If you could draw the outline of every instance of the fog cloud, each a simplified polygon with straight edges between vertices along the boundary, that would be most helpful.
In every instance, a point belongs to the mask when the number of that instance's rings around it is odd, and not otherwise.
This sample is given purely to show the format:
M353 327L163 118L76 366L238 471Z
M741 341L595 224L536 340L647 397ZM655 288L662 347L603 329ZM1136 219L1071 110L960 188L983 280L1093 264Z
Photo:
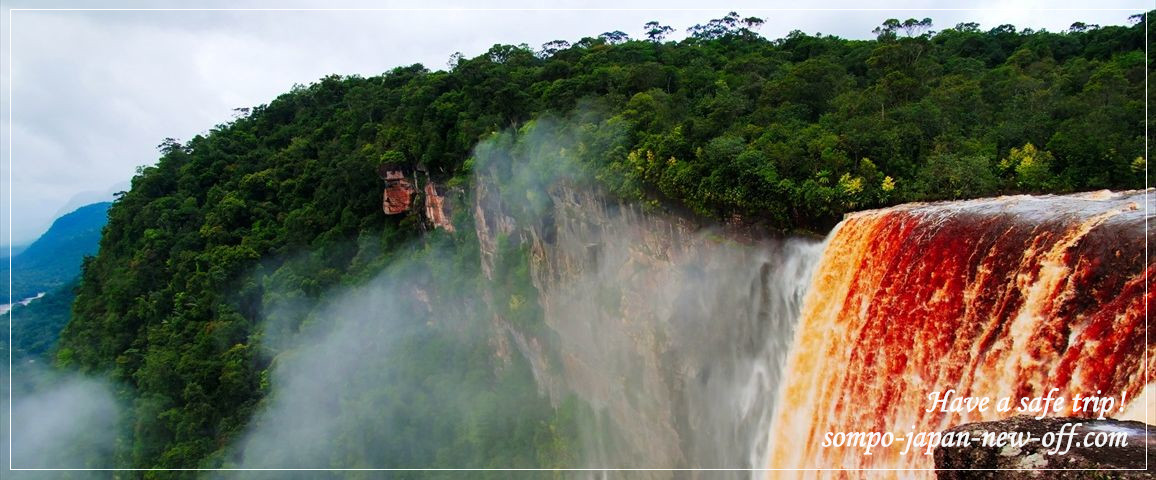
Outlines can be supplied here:
M11 405L8 394L8 378L5 374L3 391L4 397L0 404L4 431L0 457L4 469L8 468L10 459L13 468L51 469L68 468L112 468L119 411L112 389L107 383L94 378L68 374L57 374L31 364L16 365ZM17 478L102 478L108 476L99 472L10 472ZM11 407L11 437L9 433L9 407Z

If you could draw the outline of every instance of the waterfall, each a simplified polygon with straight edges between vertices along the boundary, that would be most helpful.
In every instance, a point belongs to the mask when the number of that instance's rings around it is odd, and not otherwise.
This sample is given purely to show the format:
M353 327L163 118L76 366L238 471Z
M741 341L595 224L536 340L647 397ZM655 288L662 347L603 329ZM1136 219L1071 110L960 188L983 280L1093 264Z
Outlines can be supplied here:
M1150 192L1102 192L1065 196L1018 196L945 203L907 205L849 215L832 233L809 287L787 363L771 430L771 453L764 465L774 468L933 468L932 456L899 448L876 449L871 456L856 448L825 448L821 445L826 432L892 431L897 438L911 431L937 432L961 423L996 420L1015 413L926 411L929 393L952 389L960 396L1020 399L1055 392L1070 399L1077 394L1125 395L1132 403L1152 380L1153 368L1143 360L1156 354L1156 336L1147 336L1146 304L1153 300L1156 263L1146 257L1152 231L1146 222L1154 209ZM843 478L849 473L808 471L798 476ZM1077 416L1070 404L1059 414ZM1109 416L1127 414L1122 406ZM908 478L914 472L890 472ZM773 472L776 478L792 472Z

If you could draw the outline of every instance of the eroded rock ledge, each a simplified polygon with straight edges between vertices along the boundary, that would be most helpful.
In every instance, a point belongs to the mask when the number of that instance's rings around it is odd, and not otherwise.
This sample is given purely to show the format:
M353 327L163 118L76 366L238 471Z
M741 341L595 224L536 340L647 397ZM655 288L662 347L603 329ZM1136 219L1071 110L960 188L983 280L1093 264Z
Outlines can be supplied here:
M1149 452L1156 455L1156 428L1140 422L1081 418L1046 418L1037 420L1029 416L1018 416L999 421L965 424L950 428L948 432L969 432L973 440L970 445L938 448L934 453L937 478L943 480L986 478L991 479L1078 479L1155 478L1152 469L1145 471L1146 441ZM1049 453L1056 445L1045 446L1041 441L1031 441L1020 446L1008 444L1000 446L983 444L982 439L986 432L996 436L1005 432L1025 435L1030 433L1032 438L1040 439L1050 432L1060 443L1057 452L1065 450L1070 439L1070 450L1063 454ZM1097 440L1109 441L1112 434L1117 439L1123 439L1124 446L1091 446L1084 443ZM1064 428L1065 424L1076 424L1073 435L1059 435L1074 430L1071 426ZM987 470L955 470L951 469L991 469Z

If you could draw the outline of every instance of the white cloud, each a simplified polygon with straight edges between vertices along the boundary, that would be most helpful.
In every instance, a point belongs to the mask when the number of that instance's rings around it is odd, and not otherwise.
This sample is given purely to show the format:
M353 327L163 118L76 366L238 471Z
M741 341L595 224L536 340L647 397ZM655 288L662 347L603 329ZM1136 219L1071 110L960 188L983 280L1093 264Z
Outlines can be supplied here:
M793 30L834 34L850 38L871 38L870 30L888 17L933 17L937 30L964 21L977 21L987 28L1003 23L1059 31L1078 20L1089 23L1124 24L1128 15L1149 8L1146 2L1028 2L1025 8L1133 8L1132 12L1007 9L995 0L973 4L983 11L880 10L876 11L768 11L766 2L745 2L722 8L704 8L697 2L648 2L631 11L17 11L11 27L13 58L3 48L3 99L12 109L12 138L6 114L0 122L3 132L0 157L0 244L30 242L43 231L57 211L79 192L104 190L131 177L136 166L156 161L155 147L165 136L186 139L231 119L232 108L265 104L297 83L306 84L331 73L371 75L419 62L432 69L442 69L454 51L476 56L496 43L538 46L553 39L575 40L615 29L639 36L642 24L653 19L674 26L681 36L686 28L734 10L767 19L761 33L775 39ZM635 8L624 3L560 1L501 4L503 8ZM203 2L195 7L318 7L312 2ZM100 3L24 1L5 8L98 8ZM387 4L391 7L448 8L474 3L416 2ZM956 2L894 2L897 8L954 8ZM815 4L813 8L859 8L862 4L842 0ZM325 8L381 7L376 3L346 1ZM114 6L157 8L156 2L120 2ZM8 227L8 193L12 193L12 229ZM5 9L0 21L7 28L9 11ZM9 170L8 143L15 141ZM8 192L8 176L14 174L12 192ZM780 3L787 9L798 3Z

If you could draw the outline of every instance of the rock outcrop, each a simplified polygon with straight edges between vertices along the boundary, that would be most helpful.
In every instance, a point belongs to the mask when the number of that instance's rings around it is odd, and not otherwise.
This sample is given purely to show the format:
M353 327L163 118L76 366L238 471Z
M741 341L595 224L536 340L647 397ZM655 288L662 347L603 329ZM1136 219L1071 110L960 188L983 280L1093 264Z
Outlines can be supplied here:
M427 221L435 228L441 228L453 234L455 230L449 218L445 202L445 191L442 187L427 180L424 190L425 196L425 213Z
M993 479L1110 479L1154 478L1153 471L1144 471L1146 448L1156 450L1156 436L1146 436L1146 429L1156 435L1156 428L1134 421L1102 420L1083 418L1049 417L1037 420L1029 416L1016 416L1005 420L965 424L950 428L947 432L968 432L972 441L964 446L941 447L935 450L934 457L938 480L948 480L982 478ZM1003 432L1040 439L1050 436L1055 440L1046 445L1041 441L984 445L982 441L984 434L993 434L991 438L996 438ZM1108 442L1113 438L1122 440L1121 445L1112 445ZM1100 446L1090 445L1097 441L1107 444Z
M385 183L383 194L383 212L388 215L397 215L412 211L415 201L424 206L419 212L423 214L427 226L446 230L452 234L455 230L449 216L449 207L446 201L446 190L440 185L434 183L425 168L420 165L415 169L403 164L388 164L379 166L378 173ZM420 177L421 173L425 173L424 187L422 187Z
M383 211L390 216L406 212L410 209L415 191L413 184L407 176L408 168L397 165L384 165L379 168L379 173L386 185L383 194Z

